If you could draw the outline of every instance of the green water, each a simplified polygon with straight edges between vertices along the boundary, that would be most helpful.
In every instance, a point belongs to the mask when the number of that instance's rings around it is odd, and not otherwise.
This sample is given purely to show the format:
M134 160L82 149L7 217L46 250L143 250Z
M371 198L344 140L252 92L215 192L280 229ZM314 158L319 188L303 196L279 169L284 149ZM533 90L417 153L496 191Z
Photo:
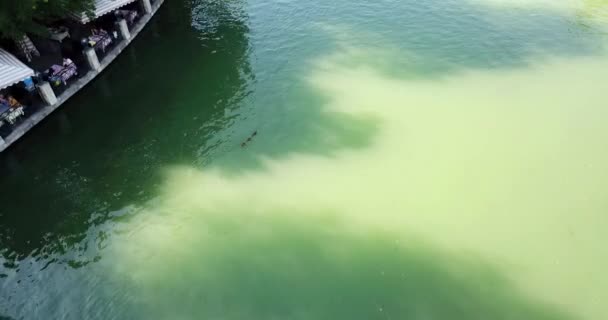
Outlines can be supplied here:
M599 320L608 318L608 248L608 107L608 1L592 0L274 1L191 1L167 0L151 23L107 71L0 158L0 319L226 319ZM239 145L256 130L258 134L244 148Z

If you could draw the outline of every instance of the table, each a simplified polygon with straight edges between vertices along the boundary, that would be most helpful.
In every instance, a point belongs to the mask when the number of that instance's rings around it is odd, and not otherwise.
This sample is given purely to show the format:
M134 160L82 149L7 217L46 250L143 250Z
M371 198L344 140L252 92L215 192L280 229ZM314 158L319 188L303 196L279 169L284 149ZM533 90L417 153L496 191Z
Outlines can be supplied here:
M104 34L100 34L89 36L88 38L88 42L93 44L91 45L96 49L101 49L104 53L107 46L112 43L112 39L110 35L106 32L102 33Z
M0 105L0 126L4 125L5 120L11 124L14 124L17 120L20 117L24 115L24 111L22 106L15 108L11 108L7 106L3 105Z
M51 66L52 73L49 77L52 83L56 83L61 82L65 85L67 81L72 77L78 74L77 70L77 66L73 62L63 66L55 65Z

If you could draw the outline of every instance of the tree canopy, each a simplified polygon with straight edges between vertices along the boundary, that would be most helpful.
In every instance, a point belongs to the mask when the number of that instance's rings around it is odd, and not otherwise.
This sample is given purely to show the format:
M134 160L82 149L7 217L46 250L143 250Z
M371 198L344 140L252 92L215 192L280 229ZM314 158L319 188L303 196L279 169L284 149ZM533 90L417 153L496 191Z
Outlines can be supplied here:
M7 38L18 39L25 33L44 33L46 30L43 25L46 22L67 17L70 12L85 12L90 13L94 8L94 0L0 0L0 37Z

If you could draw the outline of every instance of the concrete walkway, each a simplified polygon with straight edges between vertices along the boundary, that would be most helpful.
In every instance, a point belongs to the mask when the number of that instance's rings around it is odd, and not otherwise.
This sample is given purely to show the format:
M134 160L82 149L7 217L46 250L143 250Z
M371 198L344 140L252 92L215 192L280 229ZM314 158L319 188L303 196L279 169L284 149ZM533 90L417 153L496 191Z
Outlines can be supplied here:
M132 37L127 40L124 39L105 55L105 57L100 61L101 69L97 71L92 70L70 85L62 94L57 97L57 102L52 105L44 107L24 120L4 139L0 138L0 152L5 150L23 136L32 128L39 123L90 82L98 75L122 52L147 24L165 0L157 0L152 6L152 13L143 16L133 27L130 31Z

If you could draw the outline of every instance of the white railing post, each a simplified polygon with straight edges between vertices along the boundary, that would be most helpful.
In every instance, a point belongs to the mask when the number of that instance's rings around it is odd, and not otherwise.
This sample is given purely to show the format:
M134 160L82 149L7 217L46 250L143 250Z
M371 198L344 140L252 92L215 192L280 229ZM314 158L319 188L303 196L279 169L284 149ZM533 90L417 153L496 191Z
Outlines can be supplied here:
M152 12L152 7L150 1L151 0L140 0L140 2L145 13L146 14L151 14Z
M116 24L119 29L119 31L121 35L126 41L130 41L131 37L131 36L127 23L125 19L121 19L116 22Z
M94 49L90 47L83 50L86 60L91 69L98 72L101 70L101 66L98 58Z
M57 98L51 86L48 82L44 81L45 82L41 82L36 86L39 94L42 99L47 105L51 106L57 103Z

